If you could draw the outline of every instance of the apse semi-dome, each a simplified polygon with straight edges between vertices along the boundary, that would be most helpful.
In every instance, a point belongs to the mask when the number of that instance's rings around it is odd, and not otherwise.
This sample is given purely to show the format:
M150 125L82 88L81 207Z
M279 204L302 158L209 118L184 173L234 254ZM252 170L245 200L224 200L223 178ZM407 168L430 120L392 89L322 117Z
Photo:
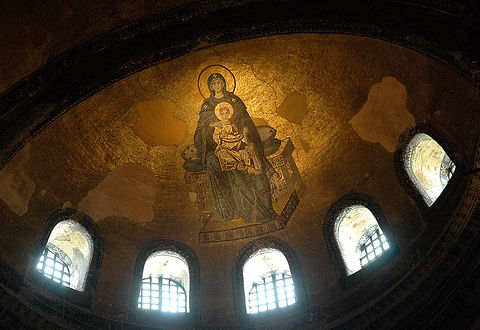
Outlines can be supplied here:
M337 328L434 326L453 305L454 292L470 285L469 278L474 278L477 246L478 152L478 89L464 73L465 68L436 48L435 39L400 30L379 35L362 25L325 28L316 17L318 3L307 14L288 1L274 6L258 2L258 14L269 8L279 24L257 17L251 4L238 4L237 12L225 5L223 14L193 3L182 8L190 14L173 11L169 20L152 16L118 29L67 53L3 93L0 185L1 241L1 297L13 302L0 310L8 325L30 326L40 319L46 327L141 328L252 327Z

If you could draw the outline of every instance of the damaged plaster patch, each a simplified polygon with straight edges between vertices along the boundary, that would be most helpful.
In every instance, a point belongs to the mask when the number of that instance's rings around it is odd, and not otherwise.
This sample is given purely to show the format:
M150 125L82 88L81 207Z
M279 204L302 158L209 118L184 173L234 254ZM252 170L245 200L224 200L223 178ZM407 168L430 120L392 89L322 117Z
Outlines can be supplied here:
M7 164L0 173L0 198L17 214L21 216L27 212L28 208L28 204L35 189L35 185L29 176L28 177L27 165L30 158L30 144L26 144Z
M407 93L405 86L394 77L388 76L383 78L381 82L372 86L369 92L367 101L360 110L349 122L358 135L364 140L374 143L379 143L388 151L393 153L395 151L398 139L401 133L409 126L415 124L415 117L406 109Z
M287 94L287 95L280 105L276 110L277 114L292 123L300 125L307 114L308 113L306 96L301 93L296 91L294 91Z
M139 164L126 164L115 169L80 201L77 208L91 217L95 221L99 221L109 216L125 217L133 220L137 222L151 222L154 216L153 209L153 205L155 197L155 177L153 173L143 166Z
M173 114L177 106L172 101L163 99L155 99L149 101L143 102L136 105L135 108L138 114L137 120L132 129L135 134L144 141L144 143L150 146L167 145L173 145L178 144L182 141L186 134L187 126L185 122L174 117Z

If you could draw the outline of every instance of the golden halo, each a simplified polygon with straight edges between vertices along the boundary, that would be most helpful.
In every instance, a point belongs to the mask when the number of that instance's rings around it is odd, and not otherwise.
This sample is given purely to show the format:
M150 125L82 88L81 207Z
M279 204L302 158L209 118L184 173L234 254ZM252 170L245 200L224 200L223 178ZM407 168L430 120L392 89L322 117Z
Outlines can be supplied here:
M222 120L222 115L220 112L221 109L226 108L230 111L229 112L227 119L231 119L233 116L234 111L233 107L230 103L226 102L220 102L215 108L215 115L217 119Z
M220 73L225 78L226 82L226 90L233 93L236 87L236 81L235 77L231 71L225 66L217 64L212 64L214 65L209 65L204 68L200 73L197 80L197 86L201 95L205 100L210 95L210 91L207 84L208 78L211 74L216 73Z

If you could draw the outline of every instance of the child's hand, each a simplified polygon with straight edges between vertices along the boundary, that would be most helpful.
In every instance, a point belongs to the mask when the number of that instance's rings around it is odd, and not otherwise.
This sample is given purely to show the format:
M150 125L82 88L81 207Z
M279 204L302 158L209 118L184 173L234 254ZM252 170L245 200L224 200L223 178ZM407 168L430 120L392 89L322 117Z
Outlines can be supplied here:
M217 121L218 122L213 122L208 125L211 127L218 127L220 128L221 126L221 122Z

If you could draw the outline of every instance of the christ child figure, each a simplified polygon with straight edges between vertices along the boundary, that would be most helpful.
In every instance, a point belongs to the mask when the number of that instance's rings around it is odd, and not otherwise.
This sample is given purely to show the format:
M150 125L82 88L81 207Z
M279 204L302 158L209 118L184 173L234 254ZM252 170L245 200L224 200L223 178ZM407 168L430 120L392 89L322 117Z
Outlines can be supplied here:
M262 173L258 166L258 162L255 162L256 157L252 149L248 147L243 134L231 120L233 116L234 110L231 104L227 102L220 102L215 108L215 116L220 120L209 125L214 128L213 139L217 144L215 151L214 151L219 160L222 171L237 170L247 170L249 173L256 174Z

